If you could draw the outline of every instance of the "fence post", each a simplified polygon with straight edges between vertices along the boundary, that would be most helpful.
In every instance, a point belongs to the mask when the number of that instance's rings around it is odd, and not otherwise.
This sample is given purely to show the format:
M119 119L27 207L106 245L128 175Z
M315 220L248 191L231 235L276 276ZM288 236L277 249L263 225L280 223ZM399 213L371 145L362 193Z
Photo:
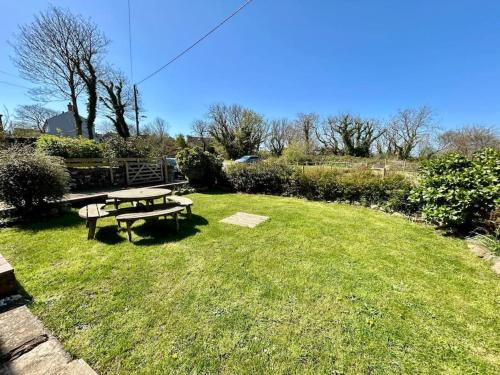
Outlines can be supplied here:
M125 173L126 181L126 185L129 186L129 174L128 163L127 161L123 162L125 163L125 169L126 175Z
M114 183L113 169L112 166L111 159L108 158L108 161L110 173L110 177L111 185L115 184Z

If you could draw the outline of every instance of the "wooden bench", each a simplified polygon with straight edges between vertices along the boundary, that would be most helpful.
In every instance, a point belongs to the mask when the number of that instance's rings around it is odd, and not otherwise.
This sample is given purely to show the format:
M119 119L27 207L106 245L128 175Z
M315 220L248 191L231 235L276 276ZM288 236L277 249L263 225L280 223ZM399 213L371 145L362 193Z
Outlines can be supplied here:
M125 222L127 228L128 238L131 243L132 239L131 227L134 222L138 220L145 219L159 218L163 216L165 219L169 216L173 216L176 222L176 228L178 232L179 229L178 213L182 211L184 207L176 206L177 207L158 209L149 211L130 213L116 215L116 219L118 223Z
M169 196L166 198L170 201L175 202L180 206L186 209L187 215L190 220L192 217L192 213L191 206L193 205L193 201L192 200L185 197L184 197L173 195L174 196Z
M91 204L81 208L79 211L79 216L86 220L88 229L88 239L94 239L96 227L97 219L100 218L109 216L111 214L102 208L106 205L104 204Z

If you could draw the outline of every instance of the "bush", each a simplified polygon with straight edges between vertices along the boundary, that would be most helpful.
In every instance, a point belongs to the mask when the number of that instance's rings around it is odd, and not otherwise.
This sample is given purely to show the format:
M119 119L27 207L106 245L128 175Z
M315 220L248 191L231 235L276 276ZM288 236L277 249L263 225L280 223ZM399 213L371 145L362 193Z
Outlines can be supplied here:
M222 176L222 160L216 155L203 150L197 146L192 148L184 148L176 156L179 169L188 179L191 185L196 187L207 186L212 187Z
M288 146L283 152L282 159L289 163L295 164L299 163L300 164L309 161L311 157L307 154L304 145L297 143L293 143Z
M148 136L130 137L126 139L114 134L106 136L103 142L103 156L106 158L146 158L152 156L153 142L151 142Z
M100 144L92 140L79 137L75 138L69 137L63 137L51 135L42 135L36 142L36 148L51 156L56 156L64 158L99 158L103 156L102 148Z
M500 169L500 150L486 149L475 154L470 158L457 154L450 154L427 162L422 167L418 186L412 194L412 200L422 205L422 214L427 221L455 231L468 231L481 224L491 211L500 206L500 187L499 183Z
M228 167L225 172L229 183L235 190L250 193L258 193L304 197L308 199L317 200L359 202L366 205L379 205L391 210L409 213L415 210L415 206L408 202L408 197L412 188L412 184L402 176L398 175L387 176L383 179L378 175L366 170L343 172L317 168L303 172L301 168L295 168L280 162L267 161L249 165L241 164L235 164Z
M259 193L281 195L288 195L293 186L294 169L283 163L268 161L263 161L253 164L234 163L228 166L225 171L227 180L231 187L238 191L250 193Z
M18 146L0 151L0 200L19 209L24 214L32 211L50 201L59 199L68 191L69 175L61 158L47 155L41 152L36 152L33 148L26 146Z

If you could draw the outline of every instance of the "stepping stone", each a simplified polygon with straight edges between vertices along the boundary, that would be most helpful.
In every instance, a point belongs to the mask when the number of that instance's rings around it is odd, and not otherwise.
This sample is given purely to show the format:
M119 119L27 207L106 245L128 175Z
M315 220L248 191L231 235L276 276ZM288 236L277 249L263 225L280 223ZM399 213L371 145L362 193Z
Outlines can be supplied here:
M265 216L250 214L242 212L237 212L236 214L232 215L221 220L222 223L231 224L250 228L254 228L258 225L268 220L270 217Z

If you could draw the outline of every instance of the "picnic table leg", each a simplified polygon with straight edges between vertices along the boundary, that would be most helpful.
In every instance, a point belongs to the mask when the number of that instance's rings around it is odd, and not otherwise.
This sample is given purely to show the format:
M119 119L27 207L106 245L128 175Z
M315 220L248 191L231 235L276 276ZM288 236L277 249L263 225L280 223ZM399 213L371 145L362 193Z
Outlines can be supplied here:
M118 201L115 197L114 201L114 205L115 209L118 209Z
M126 223L128 238L129 242L132 242L132 238L131 227L132 223L130 221L126 221Z
M176 230L178 233L180 228L179 227L178 214L176 213L174 213L174 216L176 224Z
M187 216L190 221L192 218L192 214L191 207L189 204L187 207L186 205Z
M88 229L88 240L90 240L94 239L95 235L97 218L87 219Z

